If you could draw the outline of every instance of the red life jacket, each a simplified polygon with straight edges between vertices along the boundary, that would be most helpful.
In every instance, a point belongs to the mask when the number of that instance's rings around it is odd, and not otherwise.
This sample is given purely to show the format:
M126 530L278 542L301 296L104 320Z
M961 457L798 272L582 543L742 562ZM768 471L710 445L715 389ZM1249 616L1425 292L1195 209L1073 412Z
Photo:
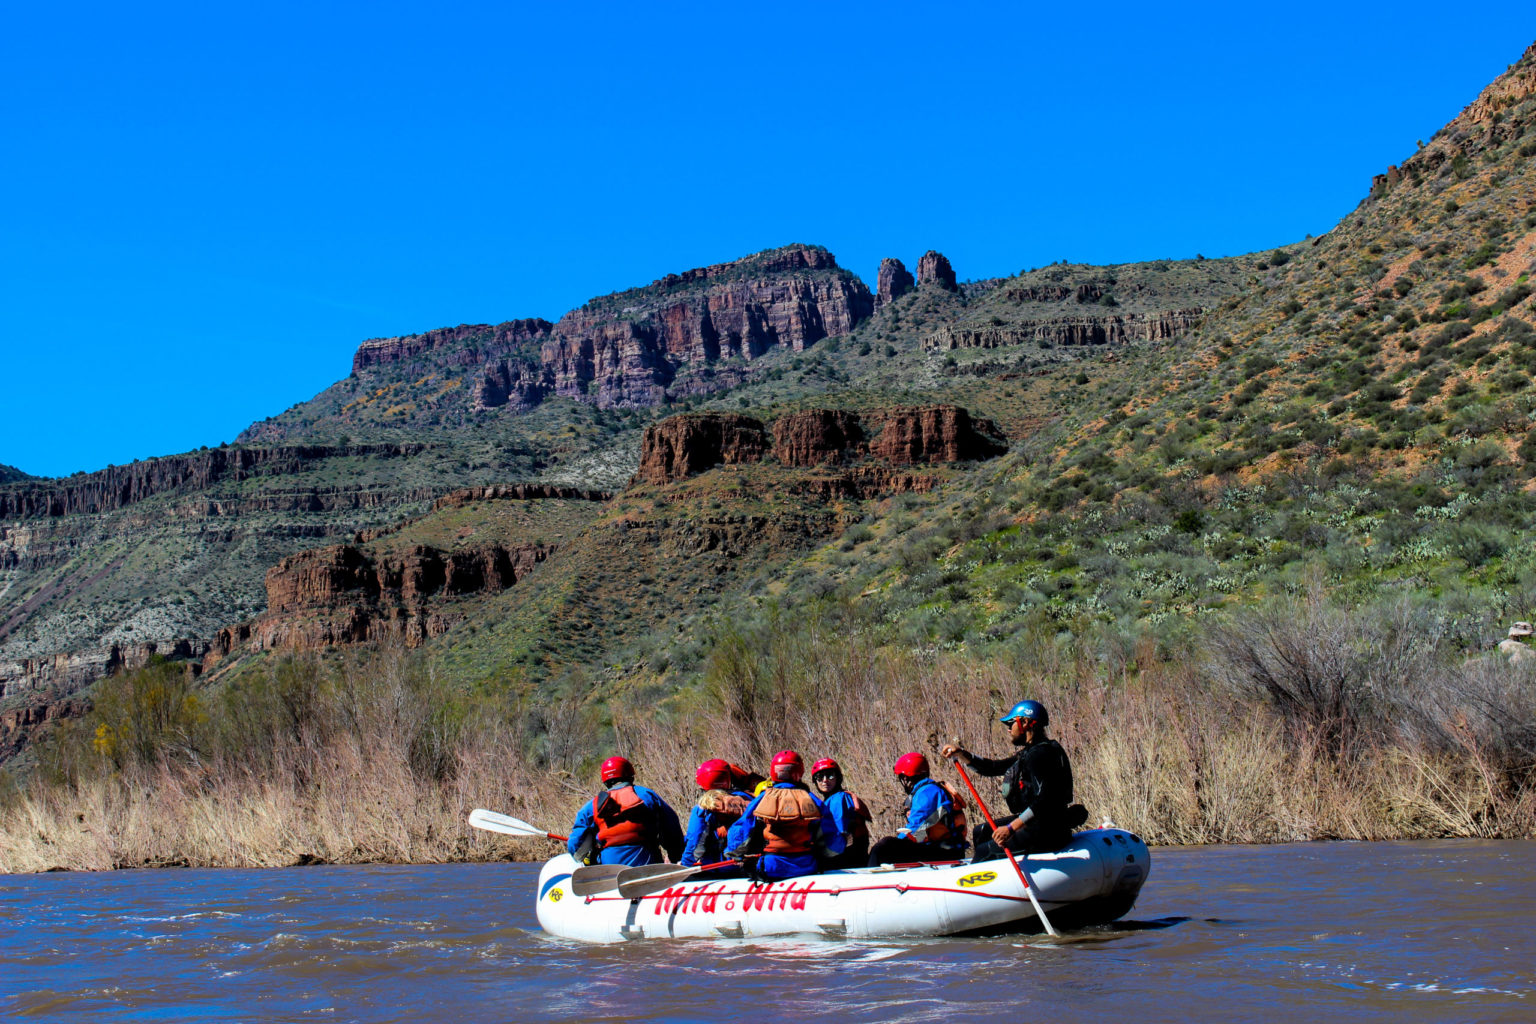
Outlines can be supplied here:
M755 819L763 823L764 852L784 856L800 855L812 852L816 845L816 829L822 817L822 811L809 792L803 789L775 786L764 791L754 812Z
M639 845L655 845L652 837L654 814L630 784L599 792L593 799L594 821L597 827L597 839L599 847Z
M962 842L968 841L967 819L964 812L966 805L964 798L960 791L950 783L938 780L931 780L943 789L952 801L952 811L944 818L926 828L925 840L929 842L955 841L956 836Z

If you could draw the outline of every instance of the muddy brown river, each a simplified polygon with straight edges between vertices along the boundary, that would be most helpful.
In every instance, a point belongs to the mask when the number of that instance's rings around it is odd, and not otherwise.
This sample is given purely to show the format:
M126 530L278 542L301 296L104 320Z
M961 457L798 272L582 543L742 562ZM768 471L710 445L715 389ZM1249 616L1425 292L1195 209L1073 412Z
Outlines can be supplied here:
M543 935L532 912L536 865L325 867L256 871L181 870L0 877L0 1018L57 1021L727 1021L945 1021L994 1019L1128 1022L1181 1020L1534 1021L1536 1012L1536 842L1438 841L1154 849L1152 875L1135 909L1118 925L1064 936L874 942L653 940L620 946L587 946Z

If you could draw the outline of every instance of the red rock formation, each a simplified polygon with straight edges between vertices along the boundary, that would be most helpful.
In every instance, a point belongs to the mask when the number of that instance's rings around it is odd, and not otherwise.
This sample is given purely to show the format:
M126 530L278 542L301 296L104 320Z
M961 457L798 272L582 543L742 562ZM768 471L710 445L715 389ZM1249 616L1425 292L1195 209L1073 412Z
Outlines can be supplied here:
M973 419L966 409L949 404L925 407L889 409L866 417L866 422L879 418L882 430L870 445L871 455L898 464L949 462L989 458L1006 452L1006 442L995 424L985 419Z
M808 466L841 460L846 456L857 452L865 438L857 414L838 410L809 410L786 414L775 422L773 430L774 441L773 457L785 466Z
M471 387L470 396L471 407L476 411L507 406L518 412L526 412L541 403L551 390L540 367L521 360L498 360L484 366Z
M476 547L447 552L419 544L398 557L373 559L351 545L338 545L289 557L267 572L268 611L251 624L221 632L212 649L219 658L244 645L262 649L285 647L310 648L399 638L411 647L448 629L458 617L441 604L447 598L504 590L523 578L554 550L542 545Z
M221 448L141 461L72 478L15 484L0 490L0 520L112 511L159 494L198 491L214 485L258 477L296 474L322 459L362 456L407 457L427 450L424 444L362 444L343 446L312 445Z
M701 473L717 465L759 462L769 448L767 434L762 423L749 417L727 413L703 413L674 416L647 427L643 437L640 464L634 482L663 484Z
M418 359L429 353L442 353L450 364L469 366L478 365L497 356L519 352L531 343L535 345L548 335L552 325L544 320L535 318L509 321L498 325L463 325L429 331L421 334L368 340L361 344L354 356L352 372L356 374L373 367Z
M777 275L728 280L646 307L610 309L611 303L565 314L541 349L541 361L554 393L605 407L654 406L666 400L674 377L682 367L706 365L727 356L751 360L778 346L800 351L822 338L847 334L874 309L870 294L856 279L837 276L787 276Z
M917 281L919 287L930 284L952 291L957 290L956 275L946 257L933 250L929 250L919 259Z
M898 464L947 462L988 458L1006 451L1006 440L992 421L972 418L966 409L941 405L921 408L900 408L861 413L833 410L812 410L785 414L774 424L772 456L783 465L800 467L872 457ZM727 412L673 416L648 428L643 441L640 468L632 483L667 484L724 464L760 462L770 451L761 422ZM872 480L889 470L878 470L851 483L827 483L828 493L868 496ZM925 489L924 485L914 484L908 489ZM879 433L871 442L867 435Z
M914 279L898 258L884 258L880 264L877 281L876 309L911 291L914 286Z
M830 252L803 246L792 246L663 278L646 287L597 298L551 325L541 320L515 321L495 327L471 325L405 337L367 341L354 356L354 374L387 370L394 364L427 357L445 365L476 367L466 378L467 405L475 410L505 407L524 412L554 394L606 407L654 407L673 395L673 381L686 370L705 368L727 357L751 360L778 346L799 351L825 337L846 335L873 312L873 297L858 279L839 268ZM727 387L734 377L712 381L694 374L679 389L685 394Z

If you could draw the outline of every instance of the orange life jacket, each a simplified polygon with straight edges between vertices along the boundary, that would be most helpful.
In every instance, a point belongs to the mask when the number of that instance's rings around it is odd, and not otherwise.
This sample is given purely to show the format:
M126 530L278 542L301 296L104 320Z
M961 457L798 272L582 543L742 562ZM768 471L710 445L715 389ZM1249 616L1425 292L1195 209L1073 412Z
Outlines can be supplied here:
M653 845L652 835L654 815L631 784L599 792L593 799L593 811L599 847L639 845Z
M754 812L755 818L763 823L764 852L784 856L800 855L811 852L816 847L816 830L823 813L809 792L803 789L776 786L764 791Z
M968 833L966 816L964 812L966 805L964 797L958 789L948 782L937 780L932 780L943 789L952 801L952 810L945 818L929 826L926 831L926 841L931 842L956 841L967 842Z
M722 842L726 839L730 827L743 813L748 803L746 799L734 793L720 790L705 791L698 799L698 806L724 819L716 829L716 834Z

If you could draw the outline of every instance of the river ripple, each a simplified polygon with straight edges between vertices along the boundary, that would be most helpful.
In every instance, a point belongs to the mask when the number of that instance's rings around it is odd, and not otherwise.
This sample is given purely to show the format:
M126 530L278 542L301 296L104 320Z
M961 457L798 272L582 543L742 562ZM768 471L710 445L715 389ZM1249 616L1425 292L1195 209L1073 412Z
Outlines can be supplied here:
M1054 942L1044 939L933 940L881 943L672 941L595 948L541 934L531 911L536 865L320 867L258 871L172 870L0 877L0 1017L43 1020L264 1021L781 1021L945 1021L1052 1016L1088 1021L1275 1019L1282 1016L1387 1021L1536 1020L1536 876L1531 842L1440 842L1155 849L1151 881L1126 921Z

